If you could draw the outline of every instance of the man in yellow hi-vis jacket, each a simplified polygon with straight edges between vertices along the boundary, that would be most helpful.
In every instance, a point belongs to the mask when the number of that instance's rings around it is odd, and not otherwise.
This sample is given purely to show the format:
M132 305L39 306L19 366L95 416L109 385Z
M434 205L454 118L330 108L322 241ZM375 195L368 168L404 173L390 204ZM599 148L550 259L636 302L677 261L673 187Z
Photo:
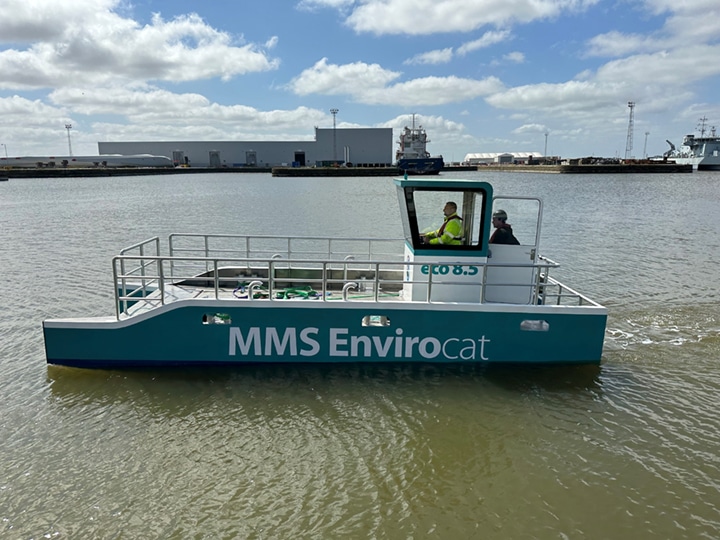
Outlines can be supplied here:
M431 232L421 235L423 243L428 243L432 245L460 245L463 231L462 224L462 219L457 213L457 207L456 202L448 201L443 208L443 212L445 217L442 225L437 231Z

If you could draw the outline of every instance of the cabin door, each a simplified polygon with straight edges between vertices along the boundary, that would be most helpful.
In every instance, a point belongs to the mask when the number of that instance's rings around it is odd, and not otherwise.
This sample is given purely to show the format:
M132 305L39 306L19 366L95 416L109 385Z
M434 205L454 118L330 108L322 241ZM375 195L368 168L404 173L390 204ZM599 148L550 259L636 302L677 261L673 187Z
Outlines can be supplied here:
M520 243L519 245L489 244L489 250L484 301L491 302L521 304L536 303L536 284L539 272L532 265L537 262L542 212L542 202L536 198L512 197L496 197L493 201L493 213L498 210L505 210L514 235Z

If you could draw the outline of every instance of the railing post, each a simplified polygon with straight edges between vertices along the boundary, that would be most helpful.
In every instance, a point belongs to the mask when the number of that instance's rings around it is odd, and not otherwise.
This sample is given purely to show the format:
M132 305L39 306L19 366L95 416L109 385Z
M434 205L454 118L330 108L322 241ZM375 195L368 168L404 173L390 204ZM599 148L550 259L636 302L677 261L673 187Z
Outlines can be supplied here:
M156 261L157 268L158 266L159 285L161 305L165 305L165 284L163 259L160 259Z
M487 277L488 264L487 263L483 265L483 272L481 281L480 302L481 303L485 303L485 299L484 295L486 287Z
M116 319L119 320L121 311L120 306L120 289L118 286L117 265L117 261L115 258L113 261L113 280L115 292L114 293L115 299L115 303ZM125 289L124 283L122 289ZM122 259L120 262L123 263Z
M435 265L431 264L429 266L428 278L427 293L426 302L429 303L431 302L431 298L432 280L433 273L432 271Z
M218 265L218 261L217 259L213 259L214 275L214 283L215 299L219 299L219 278Z
M175 234L170 234L168 239L169 251L169 255L171 258L174 257L175 250L174 249L174 240ZM175 276L174 267L174 262L170 262L170 270L171 278ZM159 257L159 243L157 248L156 253Z
M327 287L327 269L328 261L323 261L322 275L321 292L323 301L327 300L326 299Z
M374 290L374 298L375 302L378 302L380 285L380 277L379 275L380 271L380 263L376 261L375 265Z
M204 257L206 258L210 257L209 243L209 239L208 235L203 235L203 237ZM205 270L206 272L210 269L208 267L209 263L206 263L206 267ZM216 269L216 264L214 264L214 265Z

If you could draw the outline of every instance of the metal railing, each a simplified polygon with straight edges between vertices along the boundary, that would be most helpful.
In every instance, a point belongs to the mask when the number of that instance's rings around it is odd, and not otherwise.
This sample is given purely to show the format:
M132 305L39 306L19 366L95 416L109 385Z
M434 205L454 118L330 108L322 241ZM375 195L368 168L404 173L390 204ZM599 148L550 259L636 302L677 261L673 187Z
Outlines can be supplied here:
M261 258L268 257L301 260L313 260L317 259L342 260L349 258L361 260L402 260L402 247L405 239L392 239L344 238L277 236L258 236L215 234L171 234L169 238L169 256L199 256L206 257Z
M203 234L178 233L169 235L169 256L174 257L204 257L211 260L215 258L226 259L282 259L289 269L299 262L306 267L310 264L317 268L317 260L342 261L402 260L404 239L339 238L261 235L257 236L222 234ZM205 271L211 270L209 265ZM182 264L179 260L176 264Z
M479 269L476 281L434 272L448 265L406 261L397 256L387 260L356 259L346 254L344 259L283 258L288 254L314 256L318 251L298 249L297 241L314 239L303 238L287 239L287 251L258 257L203 256L216 251L214 247L203 247L201 256L179 256L184 251L173 245L171 256L159 256L159 239L155 237L127 248L113 259L113 276L115 288L117 318L130 313L131 306L139 304L135 311L165 304L177 299L176 294L181 290L203 291L206 297L232 299L239 288L244 285L246 299L287 300L289 290L304 287L313 292L312 297L324 302L341 300L348 301L397 302L418 301L430 303L438 303L436 292L462 286L468 303L484 303L487 288L520 288L528 291L528 301L522 304L600 306L594 301L549 276L550 270L560 265L542 256L536 264L462 263ZM488 270L504 267L528 270L528 279L524 283L487 281ZM321 238L328 254L336 256L345 251L332 249L335 240ZM249 237L231 237L243 240L250 253L254 253ZM420 286L419 293L410 298L405 293L414 286ZM174 235L198 237L205 243L213 235ZM174 286L172 294L168 292L170 284ZM409 279L411 274L420 278Z

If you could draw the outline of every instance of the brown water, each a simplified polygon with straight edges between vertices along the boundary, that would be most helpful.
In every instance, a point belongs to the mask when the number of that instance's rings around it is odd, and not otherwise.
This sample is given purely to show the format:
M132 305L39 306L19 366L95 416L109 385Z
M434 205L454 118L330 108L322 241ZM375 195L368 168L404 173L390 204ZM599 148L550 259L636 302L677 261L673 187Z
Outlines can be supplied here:
M487 538L688 539L720 537L720 283L720 174L585 176L486 173L498 193L542 196L546 204L541 251L563 265L556 276L611 309L603 359L600 367L499 369L412 366L276 367L205 370L126 372L76 370L45 365L40 322L47 317L113 314L110 258L122 247L151 236L178 232L401 236L391 179L278 179L265 175L240 175L12 180L0 188L0 538Z

